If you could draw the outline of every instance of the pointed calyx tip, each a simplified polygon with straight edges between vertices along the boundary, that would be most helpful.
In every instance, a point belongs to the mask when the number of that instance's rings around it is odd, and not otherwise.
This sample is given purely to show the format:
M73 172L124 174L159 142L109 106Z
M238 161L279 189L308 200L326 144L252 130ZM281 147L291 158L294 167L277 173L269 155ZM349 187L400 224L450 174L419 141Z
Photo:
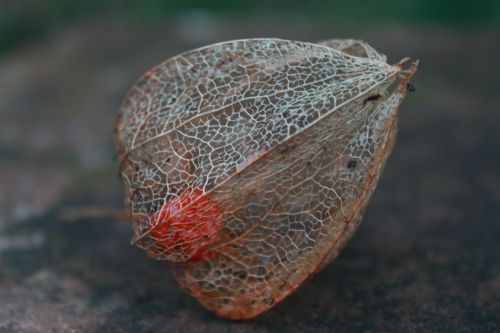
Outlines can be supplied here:
M396 66L400 67L399 76L399 77L402 81L403 85L406 87L409 81L417 70L419 64L419 60L416 60L410 63L410 58L403 58ZM410 65L405 68L404 67L409 64Z

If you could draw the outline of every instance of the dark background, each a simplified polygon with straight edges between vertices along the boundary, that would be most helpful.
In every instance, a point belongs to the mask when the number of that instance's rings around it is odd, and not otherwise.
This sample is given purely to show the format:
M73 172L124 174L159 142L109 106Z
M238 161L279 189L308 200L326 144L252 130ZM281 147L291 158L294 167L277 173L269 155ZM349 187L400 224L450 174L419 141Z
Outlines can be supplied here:
M0 0L0 332L101 331L316 332L500 332L500 110L499 105L500 1L398 1L394 0L358 1L126 1ZM399 139L371 202L363 225L338 259L275 309L249 322L232 322L214 317L176 287L165 264L154 261L128 243L132 233L128 223L92 218L72 225L57 217L62 208L80 206L122 207L122 188L118 179L112 135L114 117L128 88L149 68L182 51L223 40L253 37L277 37L308 41L332 38L362 38L387 56L391 64L406 56L422 61L413 81L417 92L407 96L401 108Z

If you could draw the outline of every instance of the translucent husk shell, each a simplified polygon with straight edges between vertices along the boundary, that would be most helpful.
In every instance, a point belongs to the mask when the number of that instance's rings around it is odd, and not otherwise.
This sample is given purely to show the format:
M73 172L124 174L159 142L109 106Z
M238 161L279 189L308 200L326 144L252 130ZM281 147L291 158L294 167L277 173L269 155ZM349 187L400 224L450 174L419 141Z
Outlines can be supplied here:
M133 222L134 235L133 242L153 257L170 263L178 283L206 307L221 316L234 319L253 317L277 304L310 277L335 258L357 229L395 139L398 108L407 91L407 83L417 68L417 61L405 69L407 58L393 66L386 63L386 58L364 42L352 40L331 40L315 44L277 39L247 39L220 43L187 52L167 60L144 75L129 92L119 113L116 126L116 142L120 163L120 174L126 190L126 208ZM178 224L187 219L194 225L186 231ZM208 222L217 226L216 232L209 228Z

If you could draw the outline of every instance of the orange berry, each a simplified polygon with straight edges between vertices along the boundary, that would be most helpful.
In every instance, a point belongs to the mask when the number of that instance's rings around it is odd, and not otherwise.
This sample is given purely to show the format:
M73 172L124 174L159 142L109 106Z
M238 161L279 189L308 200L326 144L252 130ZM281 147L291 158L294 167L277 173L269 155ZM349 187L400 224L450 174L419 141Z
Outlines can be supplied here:
M208 193L204 195L200 189L196 189L183 193L181 196L171 200L163 205L161 209L155 214L150 227L151 231L150 234L158 250L168 254L177 255L185 261L191 260L198 261L203 260L206 256L209 244L215 240L222 225L222 220L220 211L215 202Z

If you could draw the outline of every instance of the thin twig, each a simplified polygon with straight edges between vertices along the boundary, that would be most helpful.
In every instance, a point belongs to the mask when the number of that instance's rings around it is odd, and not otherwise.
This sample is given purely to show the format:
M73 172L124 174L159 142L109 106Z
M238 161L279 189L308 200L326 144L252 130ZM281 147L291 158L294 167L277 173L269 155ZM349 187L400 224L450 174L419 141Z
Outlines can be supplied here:
M69 208L63 209L57 214L60 219L65 222L72 223L78 222L85 219L101 219L122 220L126 221L129 220L129 216L127 214L123 209L117 208L105 208L89 206L90 207L79 207Z

